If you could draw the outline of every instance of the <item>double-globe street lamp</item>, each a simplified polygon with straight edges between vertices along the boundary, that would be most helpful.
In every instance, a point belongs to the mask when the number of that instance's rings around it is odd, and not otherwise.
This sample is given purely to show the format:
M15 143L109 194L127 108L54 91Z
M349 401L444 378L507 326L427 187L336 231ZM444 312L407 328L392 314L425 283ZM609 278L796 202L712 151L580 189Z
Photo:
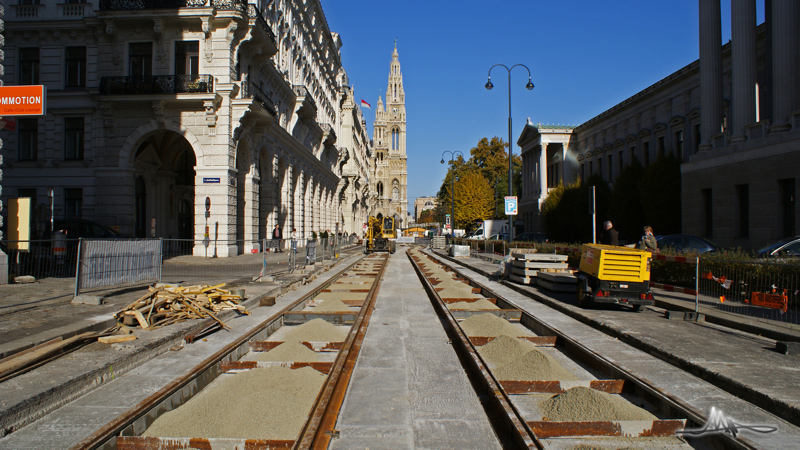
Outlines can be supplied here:
M451 236L455 237L454 231L455 229L454 203L454 192L455 170L452 175L451 182ZM463 153L459 151L451 152L453 151L444 151L442 155L441 164L445 164L444 155L448 153L451 155L450 163L451 161L451 166L453 166L454 158L456 154L458 154L464 157Z
M528 71L529 79L525 87L530 91L535 87L531 80L531 73L528 67L522 64L516 64L510 68L502 64L496 64L490 68L488 74L488 80L484 87L489 91L494 87L491 81L491 70L499 66L505 68L508 73L508 107L509 111L508 120L508 150L509 165L508 178L509 196L513 196L513 159L512 126L511 103L511 71L518 66L524 68ZM508 241L511 243L513 239L514 229L514 216L510 214L509 219Z

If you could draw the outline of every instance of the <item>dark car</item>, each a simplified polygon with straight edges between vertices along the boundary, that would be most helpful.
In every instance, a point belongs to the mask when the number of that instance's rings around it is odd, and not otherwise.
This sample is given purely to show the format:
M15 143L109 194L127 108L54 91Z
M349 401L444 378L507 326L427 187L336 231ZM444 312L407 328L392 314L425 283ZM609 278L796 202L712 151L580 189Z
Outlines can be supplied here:
M756 253L757 256L762 257L773 257L796 256L800 256L800 236L793 237L784 239L760 249Z
M100 239L113 239L122 237L117 232L110 228L92 221L75 219L54 220L54 231L62 231L66 233L66 238L70 240L79 238Z
M547 236L543 233L539 232L526 232L515 236L514 239L515 241L526 242L530 242L543 243L548 242Z
M718 250L718 246L706 239L699 237L689 235L677 234L671 235L656 236L657 245L659 249L671 248L680 252L689 252L699 254Z

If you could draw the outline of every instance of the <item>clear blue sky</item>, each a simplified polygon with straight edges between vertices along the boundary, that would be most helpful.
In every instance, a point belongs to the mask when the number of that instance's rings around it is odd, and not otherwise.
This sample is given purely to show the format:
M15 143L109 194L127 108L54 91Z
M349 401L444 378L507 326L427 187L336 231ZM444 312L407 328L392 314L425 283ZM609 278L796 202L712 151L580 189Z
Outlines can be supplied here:
M508 140L508 74L501 66L492 70L493 91L484 89L489 68L495 64L524 64L530 68L535 89L526 91L527 73L522 67L512 70L511 93L514 143L529 116L534 123L579 125L699 58L698 0L643 1L639 0L509 0L494 2L471 0L390 1L320 0L331 31L339 33L343 42L342 59L357 100L362 98L372 105L372 110L364 110L370 135L378 96L385 98L392 50L396 37L406 96L409 211L413 212L413 202L416 197L436 194L445 175L447 165L441 165L442 151L462 151L466 156L481 138L498 136ZM722 43L730 39L730 0L722 0ZM758 23L763 22L763 2L758 1Z

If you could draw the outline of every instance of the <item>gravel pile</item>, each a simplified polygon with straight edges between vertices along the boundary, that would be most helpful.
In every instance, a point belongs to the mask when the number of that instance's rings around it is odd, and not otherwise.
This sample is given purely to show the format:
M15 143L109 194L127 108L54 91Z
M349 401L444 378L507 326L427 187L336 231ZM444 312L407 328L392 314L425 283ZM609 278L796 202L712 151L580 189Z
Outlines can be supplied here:
M283 343L272 349L266 352L256 352L255 361L283 361L306 362L315 362L319 360L317 353L304 345L298 341L289 341Z
M323 301L314 308L315 311L328 312L348 312L353 310L349 306L338 299L329 299Z
M449 309L479 310L501 309L487 299L480 299L473 302L469 302L463 301L452 303L447 305Z
M473 315L460 323L460 326L467 336L491 336L495 337L503 335L507 335L512 337L525 336L534 336L534 334L520 326L516 326L508 321L493 314L487 313Z
M527 353L535 349L535 347L531 342L513 337L503 335L494 339L488 343L477 348L478 352L483 359L497 366L501 366L507 364L516 359L520 359Z
M493 373L498 380L532 381L571 380L577 380L577 377L562 366L553 358L545 353L537 349L533 349L520 358L514 359L498 367Z
M284 341L300 341L343 342L346 337L348 332L322 319L317 318L298 326L292 326L290 330L286 333Z
M254 369L235 374L223 375L179 408L161 415L145 432L143 436L162 437L228 438L293 440L298 437L326 377L315 369L309 367L293 370L282 366L263 369Z
M561 394L556 395L540 404L543 418L552 421L604 421L627 420L657 420L657 417L643 409L632 404L620 396L606 393L585 387L574 387Z

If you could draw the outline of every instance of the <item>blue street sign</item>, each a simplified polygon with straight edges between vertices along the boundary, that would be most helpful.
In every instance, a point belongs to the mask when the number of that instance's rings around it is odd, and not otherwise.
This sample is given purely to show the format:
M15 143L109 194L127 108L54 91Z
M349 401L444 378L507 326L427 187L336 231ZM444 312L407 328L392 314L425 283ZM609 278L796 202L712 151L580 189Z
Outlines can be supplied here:
M518 204L516 196L509 196L505 198L505 215L518 215Z

